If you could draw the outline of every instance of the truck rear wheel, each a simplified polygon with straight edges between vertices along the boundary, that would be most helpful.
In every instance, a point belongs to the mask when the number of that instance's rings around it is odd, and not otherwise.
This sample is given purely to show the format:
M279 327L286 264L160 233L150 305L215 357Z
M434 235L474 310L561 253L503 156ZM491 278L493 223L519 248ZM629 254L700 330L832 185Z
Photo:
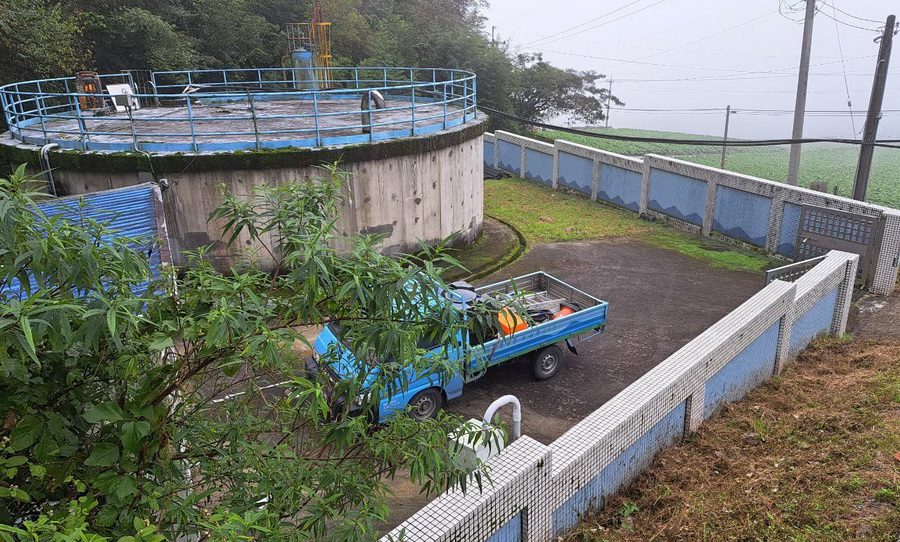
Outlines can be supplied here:
M556 345L551 345L538 350L535 354L533 360L533 374L537 380L546 380L554 376L558 370L562 361L563 351Z
M417 421L424 421L430 419L435 418L438 412L443 405L443 397L439 389L433 388L429 388L418 393L408 402L411 408L410 415Z

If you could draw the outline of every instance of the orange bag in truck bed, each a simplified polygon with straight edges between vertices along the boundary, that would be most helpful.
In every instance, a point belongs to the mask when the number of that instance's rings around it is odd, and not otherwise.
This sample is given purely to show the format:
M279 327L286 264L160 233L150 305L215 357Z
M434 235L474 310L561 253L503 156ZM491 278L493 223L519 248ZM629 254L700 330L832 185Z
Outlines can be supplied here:
M498 318L503 335L509 335L515 332L521 331L528 328L528 323L518 315L509 309L505 308L499 311Z

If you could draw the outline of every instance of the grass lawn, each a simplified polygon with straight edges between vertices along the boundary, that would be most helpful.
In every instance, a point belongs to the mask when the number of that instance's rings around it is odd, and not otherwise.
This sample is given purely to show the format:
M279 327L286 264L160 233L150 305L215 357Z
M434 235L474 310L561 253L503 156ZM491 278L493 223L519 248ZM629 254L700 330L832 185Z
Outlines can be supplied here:
M570 542L705 541L800 541L835 542L853 540L896 542L900 527L900 342L853 342L834 338L817 341L778 377L751 392L743 401L729 406L704 424L695 436L660 453L650 468L621 493L609 498L603 511L588 514L563 540Z
M851 194L857 163L858 149L852 146L825 144L804 145L801 157L800 184L808 187L812 181L826 181L831 189L837 185L839 195L847 196ZM720 149L716 147L613 141L549 130L538 132L545 139L563 139L625 155L638 155L651 153L674 157L701 164L718 167L720 163ZM767 147L763 148L730 148L726 161L726 169L771 180L782 181L786 178L789 153L788 147ZM875 153L867 196L868 201L900 209L900 149L877 148ZM718 137L634 129L597 129L596 131L621 135L666 137L696 139L719 139Z
M519 179L485 180L484 195L485 213L508 222L523 234L529 244L549 242L622 238L637 239L659 247L671 249L721 268L758 272L776 265L763 255L739 251L709 239L680 232L639 218L629 212L560 191L554 191L531 182Z

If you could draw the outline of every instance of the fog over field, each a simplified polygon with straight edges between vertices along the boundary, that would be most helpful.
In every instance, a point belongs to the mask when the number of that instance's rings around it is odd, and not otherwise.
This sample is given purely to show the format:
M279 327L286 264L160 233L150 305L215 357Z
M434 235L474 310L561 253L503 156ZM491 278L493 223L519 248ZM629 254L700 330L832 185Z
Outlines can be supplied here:
M783 0L779 13L779 0L604 0L492 0L486 11L488 32L493 25L498 39L507 42L513 52L540 52L557 66L607 73L613 80L613 93L626 103L624 110L612 110L610 126L711 134L722 133L724 111L671 111L689 109L723 109L729 104L738 112L731 117L731 134L744 138L790 137L802 35L803 1ZM805 137L844 137L861 136L879 46L873 40L888 14L900 12L900 4L893 0L825 0L815 16ZM900 46L895 46L879 133L879 138L900 138ZM848 88L854 116L848 113Z

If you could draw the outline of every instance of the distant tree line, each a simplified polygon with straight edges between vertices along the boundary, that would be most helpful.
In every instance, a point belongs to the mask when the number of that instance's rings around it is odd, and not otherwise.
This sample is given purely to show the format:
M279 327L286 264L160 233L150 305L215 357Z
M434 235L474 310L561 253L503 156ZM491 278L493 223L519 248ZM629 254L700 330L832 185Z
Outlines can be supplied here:
M29 79L68 76L80 68L112 73L124 69L170 70L174 69L239 68L287 65L289 52L284 24L309 20L313 0L0 0L0 84ZM462 68L478 73L479 103L537 121L560 115L588 124L602 120L608 95L600 80L606 76L589 71L564 70L550 65L538 55L512 55L503 44L493 44L484 31L483 0L324 0L325 18L332 22L332 41L335 65L387 65Z

